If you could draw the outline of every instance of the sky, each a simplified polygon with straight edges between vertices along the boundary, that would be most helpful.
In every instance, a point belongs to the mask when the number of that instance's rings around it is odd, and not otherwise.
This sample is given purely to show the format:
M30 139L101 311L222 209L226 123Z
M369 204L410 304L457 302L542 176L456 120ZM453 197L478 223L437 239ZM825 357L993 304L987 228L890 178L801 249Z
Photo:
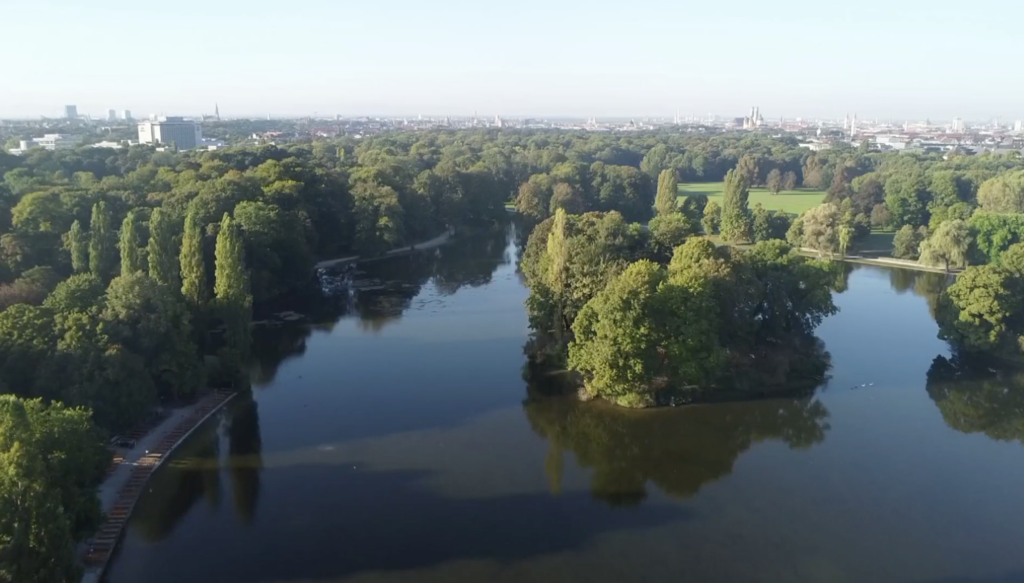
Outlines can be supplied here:
M1024 119L1024 79L1019 66L1024 13L1023 0L859 0L851 3L814 0L431 0L176 0L170 3L115 0L0 0L0 29L4 30L0 68L0 118L60 116L65 104L75 104L82 115L105 116L108 109L129 109L137 116L211 114L216 103L224 117L328 115L470 115L516 117L664 117L713 114L740 117L756 104L765 118L836 118L855 113L863 119Z

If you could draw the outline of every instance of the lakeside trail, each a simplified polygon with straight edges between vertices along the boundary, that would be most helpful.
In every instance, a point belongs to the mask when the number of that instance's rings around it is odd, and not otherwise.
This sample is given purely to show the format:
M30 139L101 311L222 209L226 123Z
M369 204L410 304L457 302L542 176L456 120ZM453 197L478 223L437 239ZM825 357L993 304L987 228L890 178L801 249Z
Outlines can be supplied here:
M110 559L122 535L126 524L150 476L177 447L200 425L232 399L238 393L223 390L212 392L190 405L173 410L168 417L136 441L136 445L119 461L100 485L98 491L104 521L92 538L81 545L84 556L85 567L81 583L100 583Z
M396 248L389 251L381 255L366 258L365 261L370 261L418 251L432 249L443 245L449 241L452 236L450 232L445 232L437 237L410 245ZM326 268L338 265L342 265L355 262L362 258L360 255L325 260L318 262L313 266L317 269Z
M956 276L963 270L957 269L947 271L942 268L925 265L917 261L896 259L889 257L869 257L854 255L848 255L835 258L835 260L862 264L901 268L919 271L946 274ZM810 248L797 248L802 255L818 258L820 255L818 251Z

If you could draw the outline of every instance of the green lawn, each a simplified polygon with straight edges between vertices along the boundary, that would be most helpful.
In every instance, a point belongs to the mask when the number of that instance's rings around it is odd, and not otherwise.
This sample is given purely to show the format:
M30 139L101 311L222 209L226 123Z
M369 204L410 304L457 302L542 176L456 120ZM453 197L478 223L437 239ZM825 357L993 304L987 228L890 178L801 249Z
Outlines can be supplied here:
M804 189L789 191L782 191L777 195L773 195L765 188L750 188L749 205L752 209L759 203L769 210L781 210L787 213L797 215L821 203L825 195L825 191ZM688 194L705 194L712 200L721 199L724 188L724 182L717 182L713 183L688 183L679 185L680 195L679 199L680 203ZM721 204L721 200L717 201Z

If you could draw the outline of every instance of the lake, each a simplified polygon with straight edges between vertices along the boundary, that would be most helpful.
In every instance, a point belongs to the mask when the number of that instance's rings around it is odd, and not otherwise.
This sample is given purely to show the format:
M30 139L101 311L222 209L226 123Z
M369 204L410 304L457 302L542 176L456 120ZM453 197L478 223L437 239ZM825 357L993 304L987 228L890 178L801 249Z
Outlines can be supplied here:
M516 272L516 232L513 227L464 239L434 252L364 266L369 288L345 304L294 308L312 321L258 330L251 372L255 389L198 430L154 478L131 520L120 552L108 573L110 583L513 582L621 581L992 583L1024 580L1024 384L1007 376L978 381L932 369L936 356L950 356L931 313L944 276L869 266L850 266L835 300L840 310L817 330L833 360L830 381L810 397L639 411L540 395L523 378L527 291Z

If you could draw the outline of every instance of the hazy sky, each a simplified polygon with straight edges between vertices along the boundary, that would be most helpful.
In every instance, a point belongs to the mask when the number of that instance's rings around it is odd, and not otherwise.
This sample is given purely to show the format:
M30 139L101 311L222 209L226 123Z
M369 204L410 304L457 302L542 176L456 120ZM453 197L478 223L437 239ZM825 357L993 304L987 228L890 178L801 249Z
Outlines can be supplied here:
M212 113L216 101L223 116L328 114L465 115L671 116L680 113L741 115L756 103L765 117L840 117L848 111L864 118L1024 118L1024 77L1019 66L1024 36L1024 0L863 0L844 2L813 0L449 0L183 0L152 2L117 0L0 0L0 29L4 30L0 67L0 117L58 116L64 104L77 104L79 112L104 116L107 109L131 109L135 115Z

